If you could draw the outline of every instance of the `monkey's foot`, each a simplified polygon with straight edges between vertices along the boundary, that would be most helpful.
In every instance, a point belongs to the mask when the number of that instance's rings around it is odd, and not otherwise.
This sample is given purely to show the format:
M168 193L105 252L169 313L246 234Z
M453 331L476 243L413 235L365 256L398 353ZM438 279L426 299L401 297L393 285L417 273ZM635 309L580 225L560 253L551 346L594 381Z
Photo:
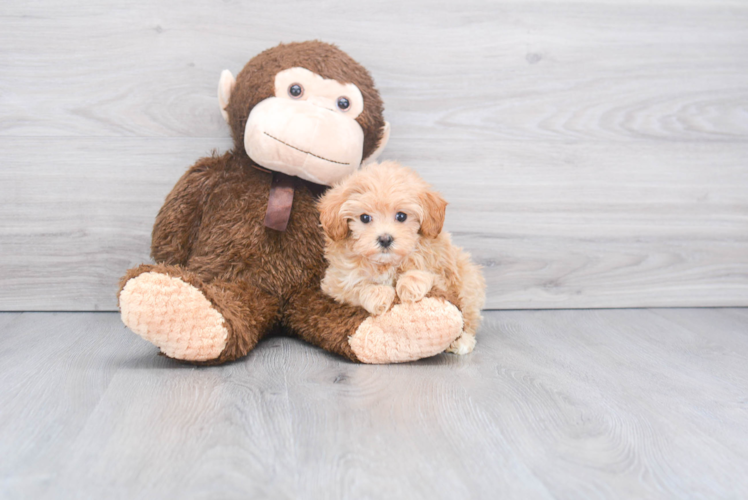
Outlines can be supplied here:
M433 356L446 350L462 333L463 325L462 315L456 307L448 302L433 298L426 298L416 303L407 303L397 304L384 314L367 318L349 339L349 343L356 357L363 363L379 364L405 362Z
M190 361L205 361L217 358L225 347L228 333L223 316L218 312L198 289L178 278L155 272L145 272L129 280L120 293L120 305L122 321L131 330L161 349L163 353L172 358Z

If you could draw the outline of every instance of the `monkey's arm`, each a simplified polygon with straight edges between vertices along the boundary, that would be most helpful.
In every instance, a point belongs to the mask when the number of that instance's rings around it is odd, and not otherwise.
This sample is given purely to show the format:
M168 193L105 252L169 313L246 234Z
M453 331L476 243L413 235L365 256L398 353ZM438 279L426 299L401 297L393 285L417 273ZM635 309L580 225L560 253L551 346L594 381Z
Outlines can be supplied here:
M306 341L355 361L366 363L392 363L409 361L432 356L444 351L461 334L463 326L462 316L456 307L440 299L426 298L418 302L397 304L381 315L371 316L362 308L336 302L317 287L311 286L302 289L288 300L286 307L287 325Z
M156 218L152 233L151 256L158 263L173 265L182 265L186 263L198 234L202 217L202 207L216 184L216 168L225 158L204 158L199 161L182 176L167 197Z

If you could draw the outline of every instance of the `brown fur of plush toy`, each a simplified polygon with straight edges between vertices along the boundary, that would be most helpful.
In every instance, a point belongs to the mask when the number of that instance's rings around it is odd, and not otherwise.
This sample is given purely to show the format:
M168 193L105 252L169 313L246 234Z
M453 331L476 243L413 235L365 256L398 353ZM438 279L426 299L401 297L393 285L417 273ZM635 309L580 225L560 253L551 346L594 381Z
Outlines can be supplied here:
M157 272L177 277L199 289L224 317L231 330L226 348L212 363L219 363L246 355L266 332L275 327L285 328L313 341L317 339L315 333L321 329L329 333L320 346L356 361L346 339L368 315L361 308L341 307L319 291L319 282L326 266L323 256L323 239L315 204L323 187L298 180L288 229L283 232L268 229L262 224L273 174L257 170L247 157L227 152L224 156L202 159L180 179L157 216L152 235L152 256L158 265L143 265L131 270L121 280L121 290L128 281L144 272Z

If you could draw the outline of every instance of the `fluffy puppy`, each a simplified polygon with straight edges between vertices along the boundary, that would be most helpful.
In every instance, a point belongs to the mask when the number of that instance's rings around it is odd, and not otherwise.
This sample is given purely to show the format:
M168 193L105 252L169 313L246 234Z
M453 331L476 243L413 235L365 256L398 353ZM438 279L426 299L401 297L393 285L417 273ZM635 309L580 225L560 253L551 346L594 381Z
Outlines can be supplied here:
M360 306L375 315L387 311L398 297L401 302L416 302L427 296L444 297L461 310L464 320L463 333L447 350L463 355L471 352L475 345L475 335L481 319L480 313L485 301L485 283L479 267L472 263L468 254L451 243L450 235L442 230L447 202L413 171L392 161L368 165L345 179L328 191L319 202L320 218L326 237L325 256L329 264L322 282L322 290L337 301Z

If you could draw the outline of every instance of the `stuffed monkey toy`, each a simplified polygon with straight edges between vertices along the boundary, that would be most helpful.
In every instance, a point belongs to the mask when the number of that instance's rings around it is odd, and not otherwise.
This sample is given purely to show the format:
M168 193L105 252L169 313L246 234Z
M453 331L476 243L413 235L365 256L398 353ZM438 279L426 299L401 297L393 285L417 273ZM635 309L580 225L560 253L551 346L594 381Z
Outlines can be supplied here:
M156 264L131 268L121 280L118 298L122 320L129 329L155 345L168 357L197 364L220 364L245 356L271 331L286 332L355 362L380 363L402 362L432 356L445 350L462 333L462 315L453 304L433 297L412 304L398 304L384 314L372 317L362 308L338 303L321 292L320 281L326 267L323 256L324 242L316 202L325 189L379 154L388 140L389 124L384 121L382 101L367 70L333 45L316 41L278 45L252 58L235 79L227 69L221 75L218 94L222 113L231 130L235 147L221 156L202 158L179 179L157 216L153 230L151 253Z

